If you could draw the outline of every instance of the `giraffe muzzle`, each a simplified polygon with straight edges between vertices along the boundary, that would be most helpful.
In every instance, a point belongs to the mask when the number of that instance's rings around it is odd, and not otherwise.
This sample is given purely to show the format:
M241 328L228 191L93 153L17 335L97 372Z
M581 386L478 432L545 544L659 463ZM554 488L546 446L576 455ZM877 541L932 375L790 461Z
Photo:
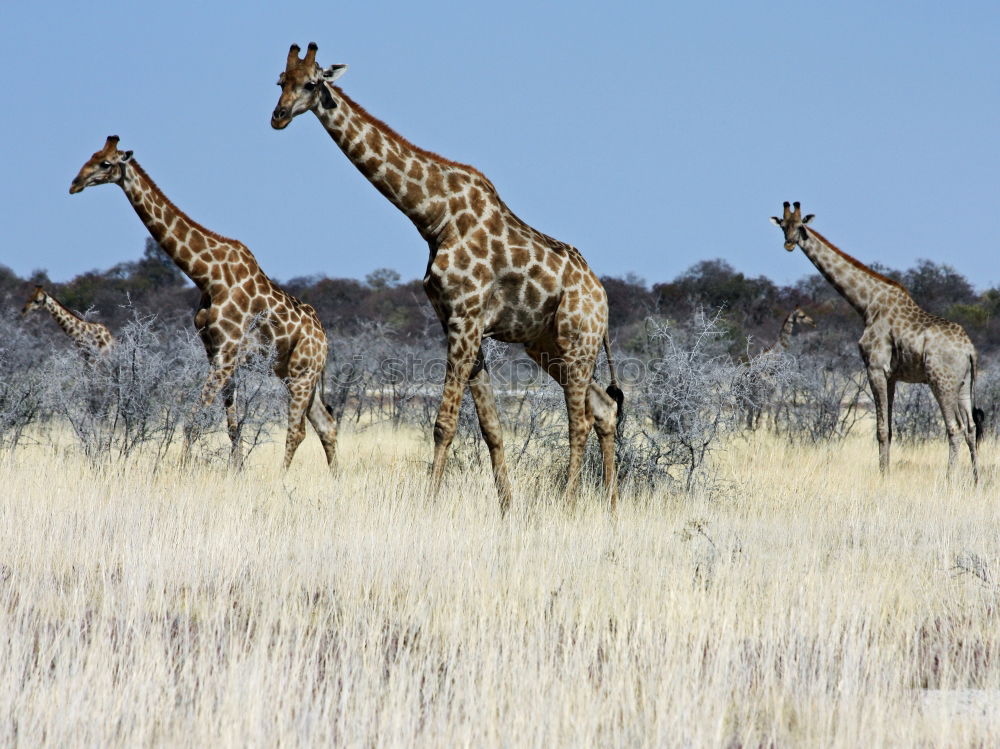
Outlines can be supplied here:
M791 252L794 251L795 247L796 247L796 243L792 242L786 242L785 244L784 242L784 247L787 251Z
M283 107L278 107L273 111L271 118L271 124L274 129L284 129L289 124L290 120L287 108Z
M69 194L75 194L80 192L85 188L82 182L79 178L75 178L71 183L69 190Z

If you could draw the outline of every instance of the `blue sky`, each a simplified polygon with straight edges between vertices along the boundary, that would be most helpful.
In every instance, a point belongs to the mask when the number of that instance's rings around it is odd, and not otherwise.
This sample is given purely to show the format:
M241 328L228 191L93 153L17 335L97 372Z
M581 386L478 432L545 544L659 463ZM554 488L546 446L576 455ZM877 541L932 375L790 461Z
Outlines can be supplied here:
M785 253L779 231L767 221L785 199L801 201L820 232L859 259L903 268L921 258L950 263L981 288L1000 282L1000 258L993 228L1000 196L999 3L764 3L330 2L212 4L203 2L81 4L61 1L0 5L0 57L7 72L5 113L0 122L6 178L0 187L5 227L0 262L23 274L42 267L56 280L140 256L146 231L117 187L101 186L70 197L68 184L83 162L114 132L178 206L203 225L245 242L275 279L314 274L361 277L377 267L392 267L406 279L422 276L428 249L411 225L362 178L309 114L277 133L268 124L289 43L318 42L320 64L349 63L340 84L357 101L418 145L481 168L516 213L540 230L577 245L600 275L636 273L650 281L670 279L700 259L722 257L744 272L790 282L813 270L801 253Z

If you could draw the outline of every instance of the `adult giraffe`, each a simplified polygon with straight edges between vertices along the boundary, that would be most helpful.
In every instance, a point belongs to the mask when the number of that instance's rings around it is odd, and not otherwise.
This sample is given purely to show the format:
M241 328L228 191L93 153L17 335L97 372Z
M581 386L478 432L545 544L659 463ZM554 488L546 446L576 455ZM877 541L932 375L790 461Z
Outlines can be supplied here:
M591 426L596 429L602 453L604 480L613 510L617 500L615 446L616 426L623 399L611 366L611 384L605 391L593 381L597 358L602 342L611 365L607 327L607 296L599 280L575 248L550 237L523 223L500 198L491 182L480 171L418 148L369 114L332 83L345 72L347 65L333 65L323 70L315 61L317 45L312 42L301 61L297 44L290 48L278 85L283 89L271 119L272 128L281 130L300 114L311 110L344 153L371 183L413 222L431 250L423 285L447 336L448 358L442 401L434 429L435 449L430 483L435 493L440 487L464 389L469 384L490 456L502 512L509 508L511 493L495 399L481 349L483 337L524 344L528 354L563 387L568 411L570 454L565 498L575 499L585 443Z
M797 244L820 272L864 319L865 325L859 346L875 401L880 470L884 473L889 470L889 454L892 432L892 409L896 382L928 383L939 405L949 438L948 474L952 471L962 439L966 442L970 453L974 480L978 482L977 444L982 434L983 411L975 407L974 392L977 363L976 350L961 325L928 313L917 305L902 285L874 271L839 249L808 225L814 217L813 213L802 217L799 201L793 207L785 201L783 218L771 217L771 221L783 230L785 250L792 252Z
M22 317L34 310L46 309L61 328L72 340L74 344L88 362L99 356L107 354L114 345L115 341L108 328L103 324L86 320L70 310L49 294L40 285L36 285L32 294L22 308Z
M321 440L331 468L335 459L336 425L320 396L328 349L326 334L313 307L303 303L277 286L260 268L253 254L240 241L220 236L197 223L175 206L139 165L130 152L118 150L119 136L108 136L105 145L86 162L70 185L71 195L97 184L118 184L154 239L201 291L201 303L193 320L209 357L210 371L201 393L201 406L208 407L221 390L225 404L234 465L240 465L240 424L234 405L233 371L256 339L275 346L274 373L284 381L289 393L288 420L284 465L286 469L305 434L304 422L307 415Z

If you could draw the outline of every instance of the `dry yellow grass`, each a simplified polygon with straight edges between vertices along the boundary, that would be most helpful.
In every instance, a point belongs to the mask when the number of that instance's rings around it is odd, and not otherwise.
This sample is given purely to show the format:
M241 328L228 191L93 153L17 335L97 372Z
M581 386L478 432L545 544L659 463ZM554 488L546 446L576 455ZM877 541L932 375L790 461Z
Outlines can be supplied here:
M488 470L449 476L444 497L424 500L429 444L415 436L371 431L341 436L341 475L327 476L315 438L306 441L289 476L280 476L276 449L256 454L243 476L208 467L149 476L140 459L98 475L70 452L34 447L4 458L0 523L0 743L7 745L250 745L445 746L996 745L1000 743L999 508L991 445L984 445L986 481L978 488L944 482L945 445L895 449L895 472L886 482L877 477L875 444L869 433L833 446L797 447L764 435L732 443L721 457L721 488L710 497L624 497L618 518L610 519L590 493L573 514L523 488L544 486L522 475L514 517L499 518Z

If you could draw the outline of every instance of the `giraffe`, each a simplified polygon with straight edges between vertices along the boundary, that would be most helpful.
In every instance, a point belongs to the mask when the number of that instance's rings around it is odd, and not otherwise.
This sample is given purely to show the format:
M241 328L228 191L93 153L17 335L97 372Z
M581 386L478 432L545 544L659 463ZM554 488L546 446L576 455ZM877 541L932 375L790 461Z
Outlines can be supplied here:
M305 434L305 417L309 419L320 438L331 469L335 463L336 423L321 398L328 347L327 337L314 308L286 293L262 271L251 251L239 241L220 236L195 222L174 205L141 167L130 151L118 150L119 136L108 136L104 146L85 163L71 183L70 194L79 193L87 187L102 184L118 184L153 237L201 292L201 301L193 321L209 358L210 370L201 392L200 406L209 407L221 391L225 403L233 464L241 465L240 426L234 403L233 372L255 342L271 343L275 349L274 373L284 381L289 394L288 419L284 464L286 470Z
M774 370L768 366L754 376L750 382L748 403L746 409L746 427L751 430L755 430L759 427L764 403L769 396L769 392L775 388L772 378ZM773 343L761 350L760 357L781 356L787 352L791 344L792 337L804 326L815 327L815 321L797 305L786 317L783 323L778 337ZM743 361L749 363L748 355Z
M270 123L275 130L285 129L294 117L311 110L347 157L381 194L410 219L430 249L423 285L447 338L447 363L442 401L434 428L434 455L431 473L431 493L439 491L465 386L470 387L484 440L488 448L502 513L510 506L511 494L496 403L481 347L484 337L524 344L528 355L562 386L568 413L570 452L565 499L575 500L585 443L593 425L602 451L603 475L612 511L616 504L615 440L623 396L611 367L611 384L605 391L594 382L596 360L602 343L611 365L607 299L603 286L577 249L537 231L518 218L501 199L492 183L479 171L417 147L363 109L334 84L348 66L335 64L323 70L315 61L317 45L311 42L301 61L297 44L291 47L278 83L282 90Z
M928 313L919 307L902 285L872 270L831 243L808 225L814 217L811 213L803 218L798 201L793 208L785 201L783 218L771 217L771 221L783 230L785 250L792 252L797 244L820 272L863 318L866 326L858 344L875 401L880 472L888 473L892 426L892 409L896 382L928 383L938 403L946 426L949 443L948 475L952 472L963 438L970 453L974 480L978 482L977 446L982 434L983 411L975 407L976 350L961 325Z
M815 321L800 308L797 305L786 317L784 321L777 340L761 352L765 354L778 353L783 353L787 351L791 343L791 339L794 334L804 326L815 327Z
M116 343L107 326L100 323L87 321L67 308L44 290L44 286L36 285L33 292L22 309L22 317L37 309L46 309L72 341L88 363L94 361L95 357L106 355Z

